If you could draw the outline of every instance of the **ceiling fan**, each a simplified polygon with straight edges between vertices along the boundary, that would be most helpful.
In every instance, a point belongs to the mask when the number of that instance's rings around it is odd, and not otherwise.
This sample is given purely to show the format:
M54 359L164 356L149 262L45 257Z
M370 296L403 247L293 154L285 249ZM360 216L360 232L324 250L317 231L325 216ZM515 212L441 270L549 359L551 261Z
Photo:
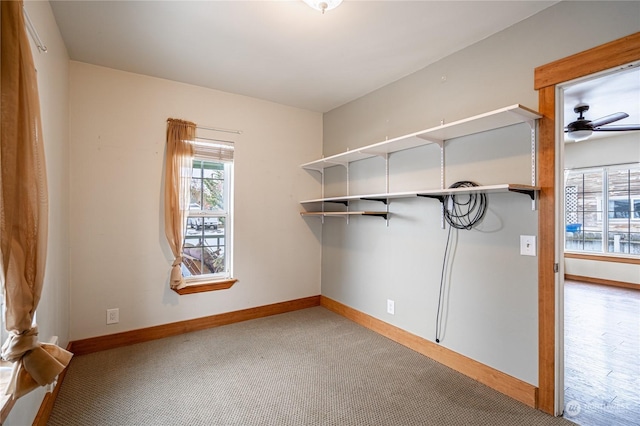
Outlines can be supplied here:
M592 121L584 118L583 113L589 110L589 105L584 103L579 103L574 108L574 112L579 114L577 120L568 124L565 130L569 138L577 142L584 140L591 136L594 131L627 131L640 130L640 125L615 125L603 127L604 126L628 117L628 113L619 112L602 117Z

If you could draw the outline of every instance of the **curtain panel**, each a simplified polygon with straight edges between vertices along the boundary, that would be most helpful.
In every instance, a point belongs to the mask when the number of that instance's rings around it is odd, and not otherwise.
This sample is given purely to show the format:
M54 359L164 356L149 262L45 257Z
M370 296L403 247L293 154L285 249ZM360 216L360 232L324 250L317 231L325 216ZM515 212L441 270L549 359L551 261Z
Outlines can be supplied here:
M190 186L192 174L192 164L194 153L193 147L196 131L196 124L192 122L169 118L167 122L167 138L165 176L165 199L164 203L165 223L165 233L174 257L170 275L170 288L177 289L184 287L184 281L181 270L184 235L190 199Z
M37 327L33 322L43 287L47 244L48 200L45 163L36 75L34 64L25 28L22 1L1 1L1 80L0 85L1 113L0 136L0 278L4 294L6 308L4 320L9 337L2 347L2 358L13 363L12 375L6 393L18 398L39 387L52 383L68 364L73 354L52 344L39 343Z

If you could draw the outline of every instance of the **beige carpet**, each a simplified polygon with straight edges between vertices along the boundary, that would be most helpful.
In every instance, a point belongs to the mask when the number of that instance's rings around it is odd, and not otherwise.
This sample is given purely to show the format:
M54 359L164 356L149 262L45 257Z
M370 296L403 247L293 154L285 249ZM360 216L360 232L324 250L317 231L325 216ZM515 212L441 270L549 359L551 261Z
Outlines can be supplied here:
M574 425L566 420L552 417L524 405L323 308L317 307L74 358L62 386L48 425L377 425Z

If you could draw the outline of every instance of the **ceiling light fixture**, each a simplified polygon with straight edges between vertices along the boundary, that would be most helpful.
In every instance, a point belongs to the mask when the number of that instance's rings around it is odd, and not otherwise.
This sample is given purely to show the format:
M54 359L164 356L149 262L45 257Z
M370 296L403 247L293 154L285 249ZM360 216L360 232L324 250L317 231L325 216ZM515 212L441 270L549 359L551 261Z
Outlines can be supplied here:
M341 4L343 0L302 0L311 7L317 10L322 12L323 15L327 10L331 10L337 7Z

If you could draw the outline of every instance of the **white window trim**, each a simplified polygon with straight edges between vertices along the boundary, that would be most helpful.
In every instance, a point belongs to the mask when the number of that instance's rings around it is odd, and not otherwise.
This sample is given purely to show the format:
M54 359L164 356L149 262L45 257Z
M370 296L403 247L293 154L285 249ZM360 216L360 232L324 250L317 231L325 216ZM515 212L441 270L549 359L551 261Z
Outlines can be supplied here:
M217 273L183 277L186 285L195 285L230 280L233 276L233 204L234 206L233 184L234 164L232 160L225 160L217 158L213 158L203 155L206 151L201 150L194 156L194 160L224 164L225 174L223 192L226 197L225 204L225 210L207 211L202 210L194 216L201 217L225 217L225 232L224 236L225 246L225 271ZM201 146L212 146L218 144L201 143L198 141ZM231 146L233 150L233 144L227 143L225 147Z

